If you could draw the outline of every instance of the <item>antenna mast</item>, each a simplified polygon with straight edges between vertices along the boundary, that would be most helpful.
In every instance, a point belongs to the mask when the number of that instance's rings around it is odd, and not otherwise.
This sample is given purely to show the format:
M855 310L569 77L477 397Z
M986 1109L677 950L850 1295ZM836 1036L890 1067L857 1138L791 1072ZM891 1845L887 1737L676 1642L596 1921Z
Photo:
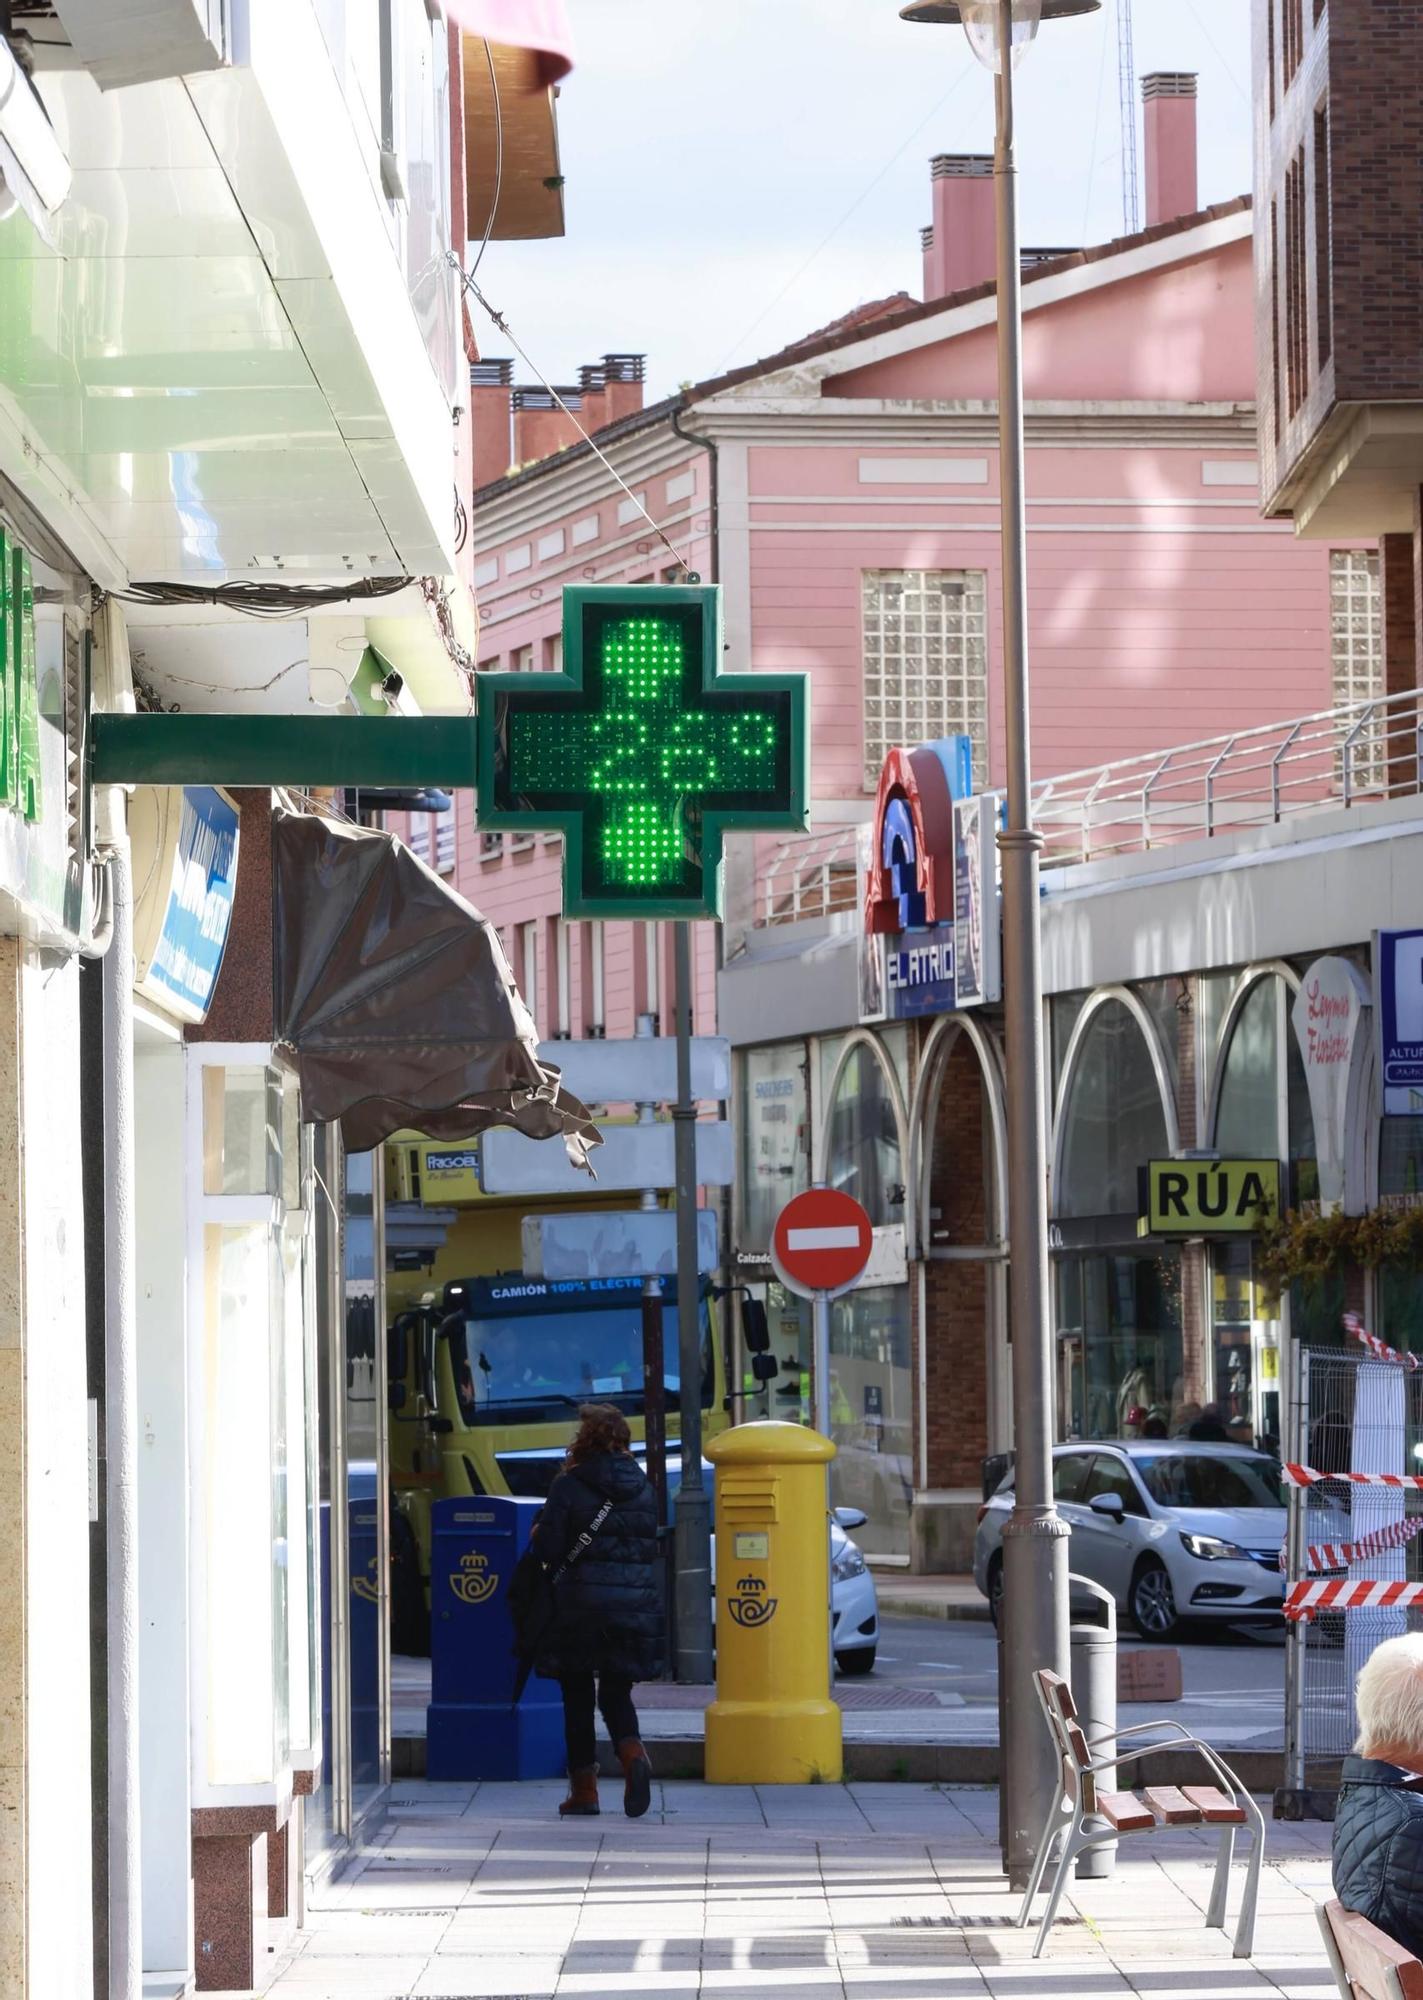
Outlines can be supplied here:
M1132 0L1117 0L1117 13L1119 56L1119 86L1122 150L1122 182L1124 226L1127 234L1134 234L1140 229L1140 207L1136 116L1136 85L1132 15Z

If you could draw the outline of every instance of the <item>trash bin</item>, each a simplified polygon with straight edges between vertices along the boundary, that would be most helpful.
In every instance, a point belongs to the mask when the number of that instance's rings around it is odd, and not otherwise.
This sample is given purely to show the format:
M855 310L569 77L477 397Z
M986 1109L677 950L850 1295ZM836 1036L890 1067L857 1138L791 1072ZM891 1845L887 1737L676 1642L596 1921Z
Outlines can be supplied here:
M518 1663L513 1652L513 1628L508 1606L508 1583L543 1504L540 1500L483 1496L435 1502L432 1511L431 1604L431 1699L427 1712L427 1775L434 1780L527 1779L559 1776L565 1768L561 1695L556 1683L531 1675L517 1706L512 1702Z
M736 1427L708 1443L707 1454L715 1466L717 1693L705 1714L705 1773L708 1782L726 1784L839 1783L843 1767L841 1713L831 1696L828 1468L836 1447L830 1440L799 1424L765 1420Z
M1117 1722L1117 1629L1115 1600L1103 1587L1074 1573L1069 1576L1071 1687L1080 1722L1089 1742L1115 1733ZM1101 1879L1115 1872L1116 1842L1104 1843L1081 1854L1074 1869L1078 1879ZM1115 1788L1115 1768L1098 1773L1097 1787L1109 1791ZM1106 1829L1106 1821L1095 1817L1090 1823L1096 1828Z

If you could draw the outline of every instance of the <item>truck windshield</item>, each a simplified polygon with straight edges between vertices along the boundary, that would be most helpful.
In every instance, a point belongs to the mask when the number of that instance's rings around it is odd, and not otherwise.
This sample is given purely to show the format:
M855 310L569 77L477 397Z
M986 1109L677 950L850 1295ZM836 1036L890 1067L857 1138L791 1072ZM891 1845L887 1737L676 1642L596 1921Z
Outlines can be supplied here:
M621 1306L581 1311L470 1318L450 1326L451 1360L466 1423L503 1424L566 1420L568 1410L588 1401L607 1401L631 1416L643 1413L643 1372L640 1309ZM677 1309L668 1305L663 1312L666 1393L673 1406L680 1388ZM704 1305L701 1312L702 1405L709 1409L715 1387L709 1319Z

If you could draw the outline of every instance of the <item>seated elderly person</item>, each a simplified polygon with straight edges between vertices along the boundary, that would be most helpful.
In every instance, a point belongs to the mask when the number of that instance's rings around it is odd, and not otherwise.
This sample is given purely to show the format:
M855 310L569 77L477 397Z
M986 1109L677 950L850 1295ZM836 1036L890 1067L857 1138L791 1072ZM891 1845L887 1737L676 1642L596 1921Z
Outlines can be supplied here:
M1415 1955L1423 1955L1423 1634L1409 1634L1382 1642L1370 1656L1357 1680L1356 1705L1360 1731L1355 1755L1345 1760L1333 1832L1333 1883L1337 1895L1346 1908L1364 1916Z

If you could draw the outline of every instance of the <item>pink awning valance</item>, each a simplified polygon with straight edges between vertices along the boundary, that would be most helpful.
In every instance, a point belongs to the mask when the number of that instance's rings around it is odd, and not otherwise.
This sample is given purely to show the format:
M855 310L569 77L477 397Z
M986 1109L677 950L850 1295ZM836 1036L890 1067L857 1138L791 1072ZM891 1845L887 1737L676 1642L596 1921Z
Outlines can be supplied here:
M538 51L542 84L553 85L568 73L573 64L572 40L564 0L443 0L448 18L466 33L500 45L529 48Z

